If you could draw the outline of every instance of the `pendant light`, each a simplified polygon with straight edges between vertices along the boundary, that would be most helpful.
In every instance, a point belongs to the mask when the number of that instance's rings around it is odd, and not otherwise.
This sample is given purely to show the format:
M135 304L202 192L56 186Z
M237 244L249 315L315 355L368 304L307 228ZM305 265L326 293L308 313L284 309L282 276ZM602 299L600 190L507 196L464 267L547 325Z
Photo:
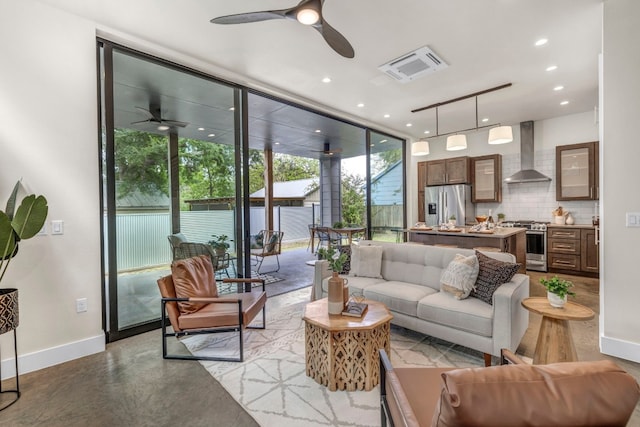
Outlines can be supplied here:
M493 145L500 144L508 143L513 141L512 126L499 126L497 127L491 128L489 132L488 143Z
M412 156L420 156L427 155L430 153L429 146L429 142L426 140L420 140L413 143L411 148L411 152Z
M446 150L449 151L454 151L463 150L467 148L467 142L466 135L462 134L450 135L452 136L447 137Z

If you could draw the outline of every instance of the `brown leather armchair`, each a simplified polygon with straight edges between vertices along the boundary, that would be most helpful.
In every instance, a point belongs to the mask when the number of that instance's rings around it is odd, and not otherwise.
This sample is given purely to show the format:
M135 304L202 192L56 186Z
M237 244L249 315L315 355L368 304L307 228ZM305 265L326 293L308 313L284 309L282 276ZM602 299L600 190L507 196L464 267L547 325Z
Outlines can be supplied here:
M636 380L611 361L569 362L544 365L531 365L524 363L509 351L503 350L502 356L503 365L483 368L425 368L419 367L393 368L385 351L380 349L380 369L381 419L383 427L390 426L414 427L423 426L488 426L492 427L535 426L545 427L558 426L625 426L634 410L640 396L640 389Z
M168 359L241 361L243 361L243 329L248 328L264 329L266 325L265 304L267 299L263 280L258 278L224 278L223 283L237 283L238 293L218 296L212 263L208 254L172 262L172 274L161 278L157 281L161 295L161 316L163 343L163 358ZM239 344L239 358L227 357L168 354L167 345L167 338L173 336L177 338L188 335L227 332L238 332ZM254 319L262 311L262 324L258 326L249 326ZM252 288L252 283L262 283L261 290ZM173 331L167 332L167 316Z

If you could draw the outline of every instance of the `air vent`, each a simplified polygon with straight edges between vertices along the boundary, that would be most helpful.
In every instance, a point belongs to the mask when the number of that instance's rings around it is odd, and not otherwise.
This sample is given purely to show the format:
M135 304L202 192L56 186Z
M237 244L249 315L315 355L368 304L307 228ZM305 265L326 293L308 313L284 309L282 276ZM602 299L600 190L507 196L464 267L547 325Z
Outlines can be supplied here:
M427 46L406 54L387 63L380 66L379 69L396 80L405 83L412 81L422 76L448 67L448 65L440 58Z

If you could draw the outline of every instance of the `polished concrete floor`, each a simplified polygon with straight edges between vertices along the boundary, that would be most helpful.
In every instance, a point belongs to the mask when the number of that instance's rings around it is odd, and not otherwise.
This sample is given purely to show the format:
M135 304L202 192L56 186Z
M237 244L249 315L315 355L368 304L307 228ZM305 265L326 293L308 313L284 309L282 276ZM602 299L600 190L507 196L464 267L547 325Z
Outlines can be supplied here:
M204 369L200 363L189 361L166 361L161 358L160 332L154 331L109 344L105 352L20 376L22 396L18 402L0 413L0 426L170 426L178 425L193 426L257 426L255 422ZM570 322L578 355L581 360L595 360L609 358L598 351L598 323L597 316L593 320L584 322ZM576 285L576 302L586 305L598 312L598 281L570 276ZM540 317L532 313L529 326L518 352L529 357L533 356ZM640 364L612 358L636 378L640 382ZM544 289L538 282L541 274L531 273L531 296L544 295ZM640 403L629 425L640 426ZM313 269L306 266L300 270L300 274ZM3 383L5 389L11 386L10 380Z

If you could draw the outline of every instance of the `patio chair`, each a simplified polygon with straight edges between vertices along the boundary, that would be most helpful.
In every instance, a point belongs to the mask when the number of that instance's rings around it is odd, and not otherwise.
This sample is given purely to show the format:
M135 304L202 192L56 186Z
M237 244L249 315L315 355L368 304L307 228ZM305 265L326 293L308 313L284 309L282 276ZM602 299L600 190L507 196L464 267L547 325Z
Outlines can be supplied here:
M184 259L196 256L205 255L209 256L213 267L216 274L221 277L223 272L229 279L228 269L230 265L230 257L228 253L225 253L221 255L217 254L210 245L202 243L188 242L183 242L179 244L179 249L182 256L180 259Z
M172 262L172 273L157 280L161 296L162 353L164 359L199 360L243 361L243 329L265 329L266 325L265 304L267 299L264 280L257 278L225 278L222 282L238 284L237 293L218 296L212 264L208 255L202 255ZM167 338L173 336L177 338L198 334L212 334L222 332L238 332L239 357L205 356L169 354L167 348ZM258 326L249 326L260 311L262 311L262 324ZM167 332L167 315L173 331ZM261 283L263 288L252 288L252 283Z
M328 227L316 227L316 234L318 238L318 243L316 249L316 253L320 246L324 244L328 249L332 246L336 246L341 244L342 238L340 234L333 231Z
M169 240L170 246L172 253L173 260L176 260L185 258L181 251L180 246L183 242L187 242L187 238L181 233L177 233L166 236Z
M260 274L265 273L276 272L280 270L279 255L281 252L281 245L284 232L279 231L269 230L261 230L259 234L263 238L257 241L262 242L253 245L257 247L251 248L251 255L255 257L255 261L256 273ZM260 271L265 258L270 257L271 256L276 256L277 269L266 272Z

